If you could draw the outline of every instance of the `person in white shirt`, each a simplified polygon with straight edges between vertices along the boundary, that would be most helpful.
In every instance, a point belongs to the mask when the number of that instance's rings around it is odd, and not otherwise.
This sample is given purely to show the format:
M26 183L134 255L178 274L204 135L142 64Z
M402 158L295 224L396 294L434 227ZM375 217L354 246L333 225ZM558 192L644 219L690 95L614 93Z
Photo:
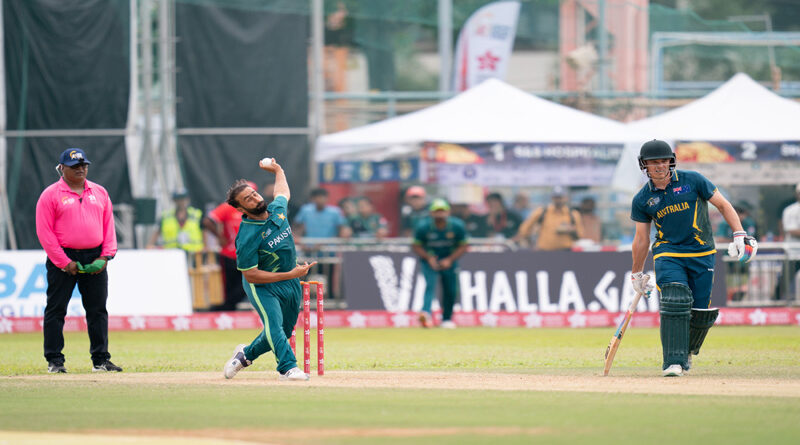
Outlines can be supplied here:
M789 244L787 247L787 253L790 259L785 263L785 267L784 273L788 275L788 280L781 280L781 286L780 297L791 300L800 298L798 287L800 287L800 182L795 187L796 202L791 204L784 209L782 213L782 227L784 235L784 241Z
M783 210L782 217L782 224L784 235L784 241L800 243L800 184L799 182L795 188L795 193L798 201L788 206Z

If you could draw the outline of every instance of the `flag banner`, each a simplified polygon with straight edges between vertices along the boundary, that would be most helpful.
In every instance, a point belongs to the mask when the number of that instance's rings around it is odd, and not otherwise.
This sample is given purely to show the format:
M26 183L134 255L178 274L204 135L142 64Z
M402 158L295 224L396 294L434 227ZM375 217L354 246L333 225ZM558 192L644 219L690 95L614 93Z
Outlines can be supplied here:
M502 1L489 4L479 9L471 15L462 28L457 42L454 60L454 72L453 91L464 91L478 84L488 78L496 78L504 80L515 37L520 5L518 1Z

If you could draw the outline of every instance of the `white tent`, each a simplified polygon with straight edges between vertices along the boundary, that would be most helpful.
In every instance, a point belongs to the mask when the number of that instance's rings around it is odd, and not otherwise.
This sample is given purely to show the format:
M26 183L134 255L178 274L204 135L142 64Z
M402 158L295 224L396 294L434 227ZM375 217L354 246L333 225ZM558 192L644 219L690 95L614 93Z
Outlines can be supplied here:
M783 98L765 88L743 73L738 73L725 83L707 95L686 105L664 113L628 124L630 129L647 139L660 139L669 142L674 148L675 141L698 142L745 142L800 141L800 103ZM640 186L642 176L638 168L637 158L639 147L626 146L613 180L614 186L619 189L635 190Z
M630 123L629 127L652 138L672 141L800 141L800 103L783 98L765 88L743 73L738 73L728 81L709 94L684 106L655 116Z
M551 102L527 93L496 79L489 79L449 100L422 110L361 127L323 136L317 140L315 159L320 162L355 159L362 160L381 160L416 155L424 142L475 143L507 142L530 143L621 144L631 139L629 129L623 124Z

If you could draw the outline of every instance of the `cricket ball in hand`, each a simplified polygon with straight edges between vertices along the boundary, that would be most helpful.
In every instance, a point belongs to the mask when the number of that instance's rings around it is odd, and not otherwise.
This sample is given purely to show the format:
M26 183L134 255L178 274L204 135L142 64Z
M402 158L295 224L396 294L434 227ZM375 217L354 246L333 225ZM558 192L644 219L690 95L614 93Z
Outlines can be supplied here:
M262 159L259 164L262 167L267 167L271 165L272 165L272 158L266 157Z

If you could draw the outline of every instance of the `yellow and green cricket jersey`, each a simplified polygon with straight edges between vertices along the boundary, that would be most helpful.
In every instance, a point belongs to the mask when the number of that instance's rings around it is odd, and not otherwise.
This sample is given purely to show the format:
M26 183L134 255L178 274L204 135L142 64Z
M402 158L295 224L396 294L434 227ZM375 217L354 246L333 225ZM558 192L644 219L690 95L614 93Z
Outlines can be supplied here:
M634 198L632 202L631 219L638 222L647 223L653 222L656 229L656 239L653 245L653 257L657 258L662 256L679 257L694 257L710 255L716 253L712 230L708 215L708 201L717 190L711 182L699 173L691 171L675 170L669 184L662 190L656 188L651 181L644 185Z

